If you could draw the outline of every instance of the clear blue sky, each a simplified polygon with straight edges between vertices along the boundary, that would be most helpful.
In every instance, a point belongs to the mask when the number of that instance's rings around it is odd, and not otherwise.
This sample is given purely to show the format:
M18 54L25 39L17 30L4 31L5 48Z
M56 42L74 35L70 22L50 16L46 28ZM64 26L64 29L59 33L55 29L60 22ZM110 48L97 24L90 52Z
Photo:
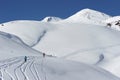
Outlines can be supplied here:
M82 9L87 8L94 9L108 14L113 16L118 15L120 15L120 0L0 0L0 23L9 21L14 20L40 20L45 17L48 16L55 16L63 18L66 18L77 12Z

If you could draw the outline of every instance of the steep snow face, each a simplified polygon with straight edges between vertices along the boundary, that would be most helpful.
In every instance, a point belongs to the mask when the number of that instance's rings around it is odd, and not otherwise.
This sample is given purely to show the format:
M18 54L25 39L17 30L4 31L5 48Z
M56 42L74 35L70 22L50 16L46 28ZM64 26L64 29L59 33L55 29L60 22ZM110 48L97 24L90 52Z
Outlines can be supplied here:
M6 33L0 32L0 60L6 59L19 56L26 56L24 55L29 56L39 56L42 54L38 52L27 46L23 43L22 42L19 38L12 35Z
M45 57L47 58L39 57L31 57L27 56L27 58L26 62L24 57L19 57L3 60L5 61L0 61L0 79L5 80L97 80L119 80L119 78L118 78L106 71L100 68L93 66L80 63L68 61L55 58L51 58Z
M46 22L57 22L62 20L62 19L58 17L53 17L49 16L45 18L41 21Z
M92 64L98 63L99 61L103 61L101 60L108 57L104 56L105 53L112 53L107 55L109 58L109 55L114 54L114 49L112 48L116 48L118 53L120 52L120 50L117 48L120 47L120 32L112 30L104 26L92 25L80 23L72 24L74 23L58 23L60 24L55 24L57 29L53 31L48 31L47 33L41 41L35 46L34 47L35 49L40 50L45 53L53 55L67 59L79 61L87 63Z
M40 42L40 40L50 28L48 25L52 25L50 23L46 23L42 22L42 23L39 21L32 21L24 20L20 20L18 21L13 21L1 24L0 27L0 31L3 31L8 33L13 34L17 36L23 40L23 42L30 46L32 46L36 45L39 40Z
M106 20L105 19L105 23L107 23L107 26L113 29L118 30L120 31L120 16L116 16L111 18L110 18Z
M103 20L105 20L109 18L110 18L110 16L106 14L93 10L89 9L84 9L78 12L72 16L71 16L68 18L66 20L74 22L83 22L88 23L101 24Z

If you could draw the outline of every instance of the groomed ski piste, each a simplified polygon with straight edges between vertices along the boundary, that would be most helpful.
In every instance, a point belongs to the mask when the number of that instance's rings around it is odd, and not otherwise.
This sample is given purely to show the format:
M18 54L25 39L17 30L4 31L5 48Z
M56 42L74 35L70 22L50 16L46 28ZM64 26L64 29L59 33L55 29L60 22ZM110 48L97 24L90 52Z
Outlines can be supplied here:
M66 19L62 19L57 17L47 17L40 21L28 20L20 20L12 21L0 24L0 80L97 80L120 80L120 68L119 70L120 64L119 62L120 58L120 34L119 29L114 28L113 24L111 27L106 24L116 22L116 18L112 17L108 15L94 10L88 9L84 9L79 12L71 16ZM118 16L117 21L119 21L119 17Z

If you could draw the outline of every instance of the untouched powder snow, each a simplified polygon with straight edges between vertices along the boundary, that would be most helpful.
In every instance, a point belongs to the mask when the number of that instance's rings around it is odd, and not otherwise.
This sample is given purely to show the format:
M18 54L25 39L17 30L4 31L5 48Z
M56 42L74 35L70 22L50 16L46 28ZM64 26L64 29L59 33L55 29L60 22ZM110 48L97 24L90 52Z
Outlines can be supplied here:
M81 63L73 62L59 59L46 57L47 58L41 57L28 57L27 55L27 59L28 60L24 61L25 58L23 57L19 57L15 58L7 59L3 61L0 61L0 79L5 80L97 80L119 80L119 78L118 78L106 71L105 71L102 69L94 66L88 65Z
M80 11L66 19L69 23L69 21L72 22L82 22L89 23L100 24L104 23L102 21L107 19L111 17L110 16L104 13L90 9L84 9Z

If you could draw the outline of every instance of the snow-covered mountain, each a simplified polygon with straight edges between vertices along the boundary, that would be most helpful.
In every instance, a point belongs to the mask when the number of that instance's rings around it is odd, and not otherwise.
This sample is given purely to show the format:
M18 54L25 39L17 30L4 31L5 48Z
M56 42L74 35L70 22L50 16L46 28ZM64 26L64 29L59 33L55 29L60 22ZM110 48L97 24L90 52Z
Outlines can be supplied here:
M63 20L61 18L57 17L47 16L49 17L46 17L41 21L46 22L57 22Z
M98 24L102 24L102 21L107 19L111 17L110 16L104 13L90 9L86 8L88 9L84 9L78 12L66 19L67 20L73 22L80 22L91 23Z
M115 75L120 76L119 62L120 58L120 32L109 28L107 26L108 23L115 22L119 20L119 18L112 18L108 15L94 10L88 9L84 9L66 19L62 19L55 17L46 17L44 20L40 21L26 20L22 20L12 21L0 24L0 37L0 55L1 53L0 60L0 79L5 80L47 80L45 79L52 80L67 80L65 79L74 80L87 80L89 77L89 80L102 80L118 80L120 79L114 76ZM108 72L103 70L103 69L96 67L98 66L110 71ZM46 58L41 52L48 54ZM114 74L114 75L108 73L110 72ZM87 63L88 64L83 64L83 63ZM94 64L95 65L90 65L90 64ZM57 57L52 57L55 56ZM2 60L5 59L7 60ZM78 62L73 62L76 61Z
M61 21L56 23L49 23L41 21L34 21L24 20L20 20L18 21L13 21L6 23L1 24L0 29L0 31L3 31L8 33L13 34L21 38L21 40L28 45L39 51L45 52L46 54L64 58L67 59L83 62L91 64L95 64L102 60L101 56L105 58L107 58L103 55L109 51L106 51L112 47L114 47L119 46L120 42L119 43L120 37L119 38L120 32L115 31L108 28L104 26L93 24L88 24L80 22L72 23L66 22L66 20ZM98 14L105 17L104 19L106 19L107 18L106 15L96 11L88 9L85 9L81 11L78 13L86 19L85 13L88 11L90 15L96 15ZM103 17L102 19L96 16L91 19L98 18L102 21ZM115 53L113 52L111 52L111 55ZM119 52L120 50L116 50ZM83 15L84 13L84 17ZM73 16L75 16L74 14Z

